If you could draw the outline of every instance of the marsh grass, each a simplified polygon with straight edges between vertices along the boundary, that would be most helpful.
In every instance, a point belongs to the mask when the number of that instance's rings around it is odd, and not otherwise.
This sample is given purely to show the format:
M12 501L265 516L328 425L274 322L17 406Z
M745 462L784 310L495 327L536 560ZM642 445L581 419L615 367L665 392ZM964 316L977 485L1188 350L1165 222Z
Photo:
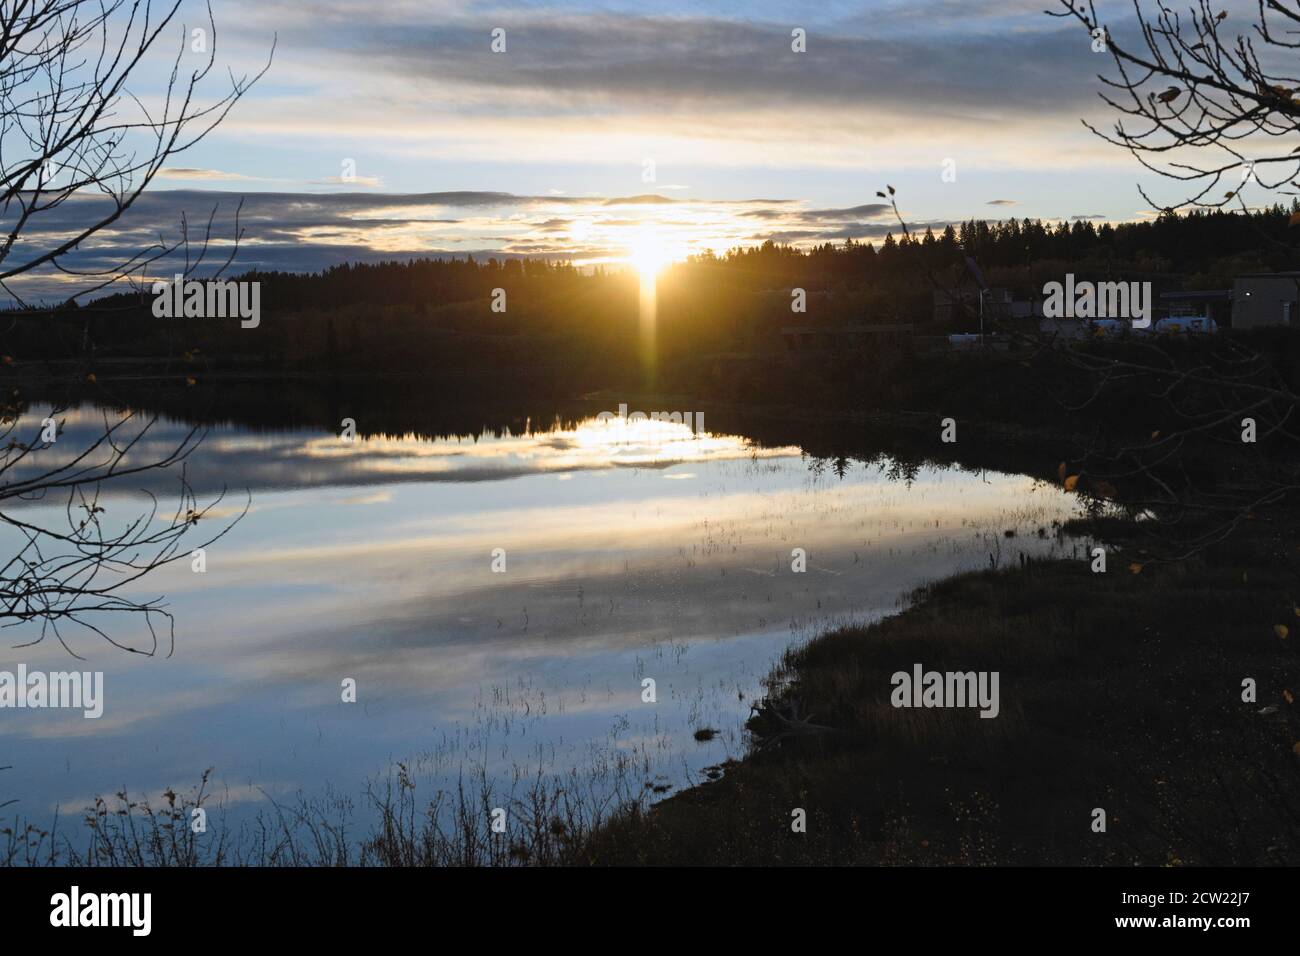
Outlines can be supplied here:
M789 650L767 681L768 701L790 706L836 732L790 736L706 774L707 782L655 803L633 766L616 762L599 771L558 773L519 766L503 776L482 766L462 767L452 785L431 786L403 763L367 786L359 806L338 795L273 803L252 822L231 827L208 789L208 776L186 797L167 790L161 800L98 799L78 826L56 820L48 830L19 821L0 829L0 863L15 865L166 866L470 866L825 864L984 865L1268 865L1300 862L1300 724L1293 703L1300 679L1294 640L1280 636L1274 625L1294 622L1300 602L1293 576L1264 558L1264 545L1246 533L1189 562L1128 573L1121 545L1112 545L1109 574L1092 574L1087 559L1040 562L961 575L918 590L909 609L869 626L840 628ZM1000 716L984 720L972 709L896 709L890 705L891 675L916 663L928 670L999 671ZM190 830L192 809L212 805L208 833ZM1257 681L1258 700L1242 702L1242 680ZM1093 808L1106 810L1107 831L1092 832ZM796 807L807 813L807 833L790 829ZM759 739L772 736L758 713L749 726ZM506 810L506 833L493 832L497 809Z
M367 795L381 820L361 845L359 861L362 865L399 866L565 866L582 860L594 833L608 820L644 802L644 796L625 787L607 790L576 771L557 776L537 770L529 775L517 770L508 787L503 788L482 769L460 778L454 790L438 790L431 801L421 802L405 765L398 764L397 776L369 789ZM504 832L494 830L493 819L500 814Z
M919 590L911 609L871 626L840 629L790 651L769 681L772 700L798 703L838 733L794 737L752 753L724 777L612 822L593 840L591 861L646 864L1178 864L1257 865L1300 861L1300 722L1287 695L1300 681L1294 649L1272 631L1274 622L1295 616L1292 577L1259 561L1249 542L1238 541L1189 565L1094 576L1082 559L962 575ZM1002 710L996 719L980 719L975 709L893 709L889 676L916 663L930 670L999 670ZM1107 810L1107 833L1093 833L1091 813L1097 806ZM1258 702L1242 702L1244 677L1258 681ZM807 833L791 832L794 808L807 811Z
M200 784L184 796L168 788L159 800L132 797L125 792L96 799L77 825L57 818L47 830L18 819L0 828L0 865L104 867L321 866L450 867L569 865L585 858L594 833L607 821L645 805L644 791L577 771L561 775L517 766L504 784L481 767L461 772L453 786L431 789L417 782L408 764L398 763L390 775L368 782L360 805L332 791L318 798L266 799L269 806L238 826L230 824L222 803L210 790L210 770L204 772ZM207 812L205 833L196 833L191 825L197 808ZM503 810L504 832L496 832L492 821Z

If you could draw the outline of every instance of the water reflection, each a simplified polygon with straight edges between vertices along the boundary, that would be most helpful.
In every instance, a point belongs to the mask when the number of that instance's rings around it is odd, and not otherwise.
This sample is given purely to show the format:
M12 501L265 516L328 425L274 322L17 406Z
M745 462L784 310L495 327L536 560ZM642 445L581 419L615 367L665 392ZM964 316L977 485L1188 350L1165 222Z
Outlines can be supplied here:
M213 426L188 460L190 483L200 492L221 488L283 489L327 485L379 484L394 481L482 481L614 467L666 468L670 464L748 458L786 457L799 454L797 447L761 448L741 436L693 432L691 426L670 421L606 419L590 416L570 426L524 423L519 433L485 433L432 440L413 434L348 438L309 429L254 433L231 427ZM25 477L72 460L104 433L105 417L116 423L120 414L83 407L58 413L63 426L58 442L21 462L11 474ZM142 412L127 412L133 419L119 431L119 443L135 442L125 462L136 464L164 459L193 429L188 423L156 420ZM148 489L162 492L175 483L173 475L157 471L125 486L105 486L110 493ZM21 420L17 434L22 440L35 440L47 411L30 413Z
M445 782L467 765L505 776L519 764L566 770L619 757L625 770L651 785L681 786L745 746L740 724L781 651L833 624L873 619L894 609L910 589L953 571L1077 548L1053 527L1075 513L1074 500L1031 478L884 460L812 462L796 446L762 447L739 435L700 433L672 422L606 423L591 417L567 426L434 440L410 436L343 439L307 430L268 434L216 427L187 463L195 488L251 488L253 508L232 534L210 549L202 575L183 563L164 568L141 586L151 594L166 594L179 625L172 659L129 657L87 638L76 648L107 674L105 716L96 722L65 713L0 711L4 761L22 770L15 787L23 812L83 807L94 794L124 787L146 793L192 781L210 765L236 808L330 783L344 791L414 753L427 776ZM0 666L64 667L73 663L50 644L16 652L17 631L0 651ZM57 453L67 454L101 422L91 409L71 413ZM132 454L155 455L187 427L162 422ZM155 473L119 492L110 507L129 510L138 486L172 480ZM342 679L357 681L358 703L340 702ZM708 725L723 732L710 742L695 742L692 731ZM643 679L655 679L658 703L642 702ZM807 572L791 571L795 547L807 552ZM505 572L493 571L494 550L504 552Z

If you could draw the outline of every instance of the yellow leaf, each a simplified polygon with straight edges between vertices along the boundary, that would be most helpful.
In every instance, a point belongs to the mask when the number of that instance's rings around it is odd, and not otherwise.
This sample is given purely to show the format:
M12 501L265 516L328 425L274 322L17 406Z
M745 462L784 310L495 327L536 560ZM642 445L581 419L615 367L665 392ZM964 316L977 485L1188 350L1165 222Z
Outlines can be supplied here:
M1293 747L1293 751L1298 755L1300 755L1300 742L1297 742Z
M1159 438L1160 433L1159 429L1151 433L1151 440L1155 440Z
M1290 226L1294 226L1300 223L1300 212L1295 212L1289 217L1288 224ZM1300 151L1300 147L1298 147L1296 151Z
M196 379L192 377L187 377L186 382L187 386L192 386L196 385Z
M1072 475L1065 478L1064 485L1064 489L1067 491L1074 491L1079 481L1079 475Z
M88 373L86 377L86 381L94 384L97 380L96 375L93 373Z
M1286 639L1289 634L1289 630L1287 626L1283 624L1276 624L1273 629L1276 635L1281 639Z
M1059 480L1064 483L1066 476L1066 462L1062 462L1058 465L1058 469L1057 471Z
M1129 565L1129 571L1133 574L1140 574L1143 569L1143 565L1139 563L1134 562Z
M1288 689L1284 689L1283 694L1284 699L1289 705L1294 703L1294 698L1292 694Z

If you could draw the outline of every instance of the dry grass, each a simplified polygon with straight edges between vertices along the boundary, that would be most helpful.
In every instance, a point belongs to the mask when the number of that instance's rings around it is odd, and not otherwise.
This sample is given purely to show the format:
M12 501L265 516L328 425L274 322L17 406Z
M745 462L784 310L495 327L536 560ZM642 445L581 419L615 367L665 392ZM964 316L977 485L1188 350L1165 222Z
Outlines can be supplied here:
M1245 568L1211 558L1192 567L1093 576L1083 561L965 575L920 591L913 609L868 628L841 629L790 652L771 685L777 701L796 701L840 734L792 738L753 754L722 778L607 826L592 844L591 862L662 864L808 863L941 864L1267 864L1300 862L1300 762L1291 747L1300 739L1300 721L1282 693L1300 685L1295 652L1271 630L1276 619L1293 615L1290 580L1267 568ZM997 670L1001 676L1001 715L981 720L974 709L895 709L889 704L890 675L918 663L931 670ZM1241 702L1242 678L1258 681L1258 703ZM1089 829L1095 806L1108 811L1106 834ZM794 808L807 811L807 833L791 832Z

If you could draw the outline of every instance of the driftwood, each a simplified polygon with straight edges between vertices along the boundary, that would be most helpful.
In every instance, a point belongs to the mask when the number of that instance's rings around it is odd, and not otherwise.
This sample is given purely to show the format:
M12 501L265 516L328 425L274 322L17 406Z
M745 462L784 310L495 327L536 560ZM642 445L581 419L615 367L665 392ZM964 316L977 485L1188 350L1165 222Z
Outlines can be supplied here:
M801 705L796 697L781 703L768 698L751 705L751 714L747 725L761 748L788 738L841 733L838 729L814 723L812 714L805 717L800 715Z

